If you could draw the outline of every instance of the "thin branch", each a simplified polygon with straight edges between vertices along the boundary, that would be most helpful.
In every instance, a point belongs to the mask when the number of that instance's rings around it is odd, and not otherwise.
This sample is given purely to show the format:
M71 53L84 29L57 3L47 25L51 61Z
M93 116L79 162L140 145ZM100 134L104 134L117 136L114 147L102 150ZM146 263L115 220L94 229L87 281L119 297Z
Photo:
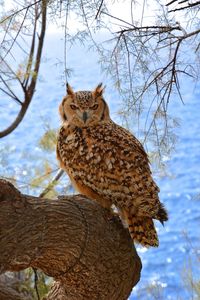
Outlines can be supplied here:
M23 105L23 104L19 99L13 92L10 88L6 81L3 79L2 75L0 75L0 78L1 80L9 91L11 93L9 93L5 91L5 93L15 100L20 104ZM3 88L0 89L3 91Z
M14 97L8 92L2 88L0 86L0 90L11 98L19 104L22 105L23 104L19 99Z
M200 1L199 1L195 3L188 3L188 5L183 7L178 8L171 10L167 11L170 13L170 12L174 12L186 9L194 7L198 5L200 5Z
M67 80L68 75L67 68L67 36L68 18L69 14L70 0L69 2L68 0L67 5L65 16L65 23L64 38L64 64L65 68L64 72L65 76L65 83L67 83L68 79Z
M132 26L131 28L123 29L119 31L116 32L118 33L122 33L135 31L139 31L141 35L141 32L145 31L146 35L154 34L166 33L170 32L174 30L178 30L181 31L181 29L179 25L174 27L170 26L140 26L142 27Z
M175 68L176 60L179 48L182 41L186 39L191 37L200 33L200 29L197 30L183 36L178 40L176 48L174 54L173 58L170 60L166 66L162 68L160 72L147 84L148 80L146 82L144 86L144 88L142 94L144 94L147 89L153 84L157 81L156 80L163 76L169 67L172 65L172 70L171 68L172 73L174 72ZM150 76L151 78L151 75Z
M28 95L31 95L31 99L32 98L34 91L38 75L40 64L42 52L44 40L46 28L46 23L47 5L47 0L42 0L42 18L41 31L39 37L38 36L39 42L37 50L35 65L31 82L28 88L28 92L27 90Z
M181 37L183 40L191 37L199 34L200 33L200 29L198 29L194 31L184 35L184 36Z
M9 19L14 17L16 15L25 10L30 8L31 7L37 4L38 3L39 3L43 0L39 0L35 2L22 8L22 9L16 11L2 20L1 19L0 24L4 23L5 21Z
M121 22L131 27L133 27L133 24L130 23L120 18L114 16L104 11L102 11L102 14L104 14L108 16Z
M17 180L17 182L20 186L20 189L22 189L27 187L34 188L32 187L36 188L40 188L38 189L44 188L44 186L40 184L36 184L27 182L22 180ZM55 169L50 171L45 173L45 174L42 175L37 177L36 180L38 181L39 179L41 184L41 180L46 179L44 178L56 172L58 172L59 168L57 168ZM14 185L16 180L11 177L8 177L0 175L0 179L4 179L13 183Z
M64 173L65 172L61 169L60 168L55 176L45 189L43 190L39 196L40 197L44 198L55 186L58 182Z
M125 47L127 54L127 60L128 70L129 80L131 95L134 100L133 88L133 84L132 86L133 83L132 80L131 65L130 53L125 36L123 34L123 38L125 46Z
M155 112L154 113L154 117L151 122L148 129L147 133L145 135L144 139L142 143L144 144L145 143L150 132L152 127L155 123L155 118L160 109L160 108L163 103L163 99L164 101L165 96L167 93L169 86L168 84L163 95L161 98L161 99L157 107Z
M174 3L175 2L177 2L177 0L174 0L170 1L170 2L165 5L168 6Z
M28 61L25 75L28 77L24 77L23 85L26 90L28 84L31 73L31 68L33 63L33 59L35 47L36 32L37 24L38 17L37 16L37 12L35 12L36 15L35 16L33 32L32 39Z
M197 48L196 46L195 53L197 53L199 51L200 47L200 43L198 43Z
M33 267L32 270L33 268L34 276L34 287L36 292L37 298L37 300L40 300L40 296L38 288L38 278L37 269Z
M44 40L46 28L46 24L47 4L47 0L42 0L42 16L41 31L39 37L38 36L39 39L37 51L35 64L30 84L27 89L24 90L25 99L19 112L16 118L12 124L7 128L4 130L0 132L0 138L4 137L12 132L20 123L23 119L29 106L35 91L36 82L37 82L38 73L40 65L41 58ZM36 2L34 3L39 3L40 1Z
M92 34L90 26L88 22L88 18L87 18L84 5L83 0L79 1L81 2L81 8L82 10L85 23L86 26L91 39L97 49L99 49L98 45L94 39Z
M21 21L20 26L15 37L14 37L10 47L9 48L2 59L3 60L5 60L6 57L10 52L12 48L15 43L20 32L26 19L27 13L28 13L28 9L27 9L23 18L22 23Z
M101 9L104 2L104 0L101 0L101 2L98 9L96 14L95 19L97 19L100 14Z
M11 67L6 61L7 60L4 60L1 56L0 54L0 57L3 62L9 70L13 76L15 80L17 80L22 88L23 90L23 85L19 77L19 76L16 75L16 74Z
M180 3L178 4L182 4L188 2L188 0L183 0L178 2Z
M145 4L145 0L143 0L142 8L142 12L141 21L140 22L142 28L142 25L144 17Z
M5 30L5 32L3 38L1 42L1 47L4 43L6 38L6 36L9 30L9 28L12 22L12 16L9 20L7 27Z

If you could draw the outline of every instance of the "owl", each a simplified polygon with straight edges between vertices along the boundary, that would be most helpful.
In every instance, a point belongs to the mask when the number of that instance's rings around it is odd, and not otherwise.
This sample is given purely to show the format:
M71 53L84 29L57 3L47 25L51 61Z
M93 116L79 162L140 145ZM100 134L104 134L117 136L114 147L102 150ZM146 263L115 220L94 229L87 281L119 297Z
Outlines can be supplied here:
M74 187L78 192L97 202L105 208L110 209L114 205L119 213L121 218L128 228L131 236L134 241L146 247L159 245L157 234L154 225L153 219L157 219L162 223L168 219L167 213L158 196L159 189L152 177L148 157L141 143L137 140L135 136L128 131L111 120L108 106L103 97L104 88L101 83L92 91L82 91L74 92L71 86L67 83L67 94L62 101L59 107L59 111L63 122L58 135L57 142L57 157L60 163L61 168L65 170L69 176Z

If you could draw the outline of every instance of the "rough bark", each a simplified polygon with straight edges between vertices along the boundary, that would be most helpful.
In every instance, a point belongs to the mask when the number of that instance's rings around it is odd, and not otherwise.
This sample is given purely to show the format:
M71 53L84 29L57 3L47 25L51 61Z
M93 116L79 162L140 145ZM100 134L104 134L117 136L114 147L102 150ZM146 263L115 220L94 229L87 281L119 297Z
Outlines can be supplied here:
M46 299L50 300L57 299L67 300L98 299L118 300L127 299L132 289L139 282L141 267L141 263L127 231L122 225L117 217L112 217L108 211L97 204L81 195L60 197L56 200L44 199L21 194L13 185L4 180L0 180L0 274L9 271L18 271L30 267L39 268L46 274L54 278L55 282Z
M0 283L0 299L3 300L27 300L27 298L26 298L18 292L13 288L9 286L5 286L5 285Z
M0 276L0 300L32 300L31 293L25 289L21 287L22 283L20 280L19 272L10 274L7 273ZM21 272L20 275L22 274Z

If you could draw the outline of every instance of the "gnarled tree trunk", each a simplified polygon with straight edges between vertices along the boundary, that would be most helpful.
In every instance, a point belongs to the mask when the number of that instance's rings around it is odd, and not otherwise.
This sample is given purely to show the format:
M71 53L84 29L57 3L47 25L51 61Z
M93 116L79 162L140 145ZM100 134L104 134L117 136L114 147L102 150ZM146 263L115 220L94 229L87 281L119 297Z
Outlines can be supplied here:
M81 195L60 197L56 200L44 199L21 194L13 185L4 180L0 180L0 274L9 271L18 271L30 267L39 268L46 274L54 278L55 282L50 291L46 299L78 300L87 299L117 300L127 299L132 289L140 279L141 263L127 231L122 225L117 217L112 217L108 211L97 204Z

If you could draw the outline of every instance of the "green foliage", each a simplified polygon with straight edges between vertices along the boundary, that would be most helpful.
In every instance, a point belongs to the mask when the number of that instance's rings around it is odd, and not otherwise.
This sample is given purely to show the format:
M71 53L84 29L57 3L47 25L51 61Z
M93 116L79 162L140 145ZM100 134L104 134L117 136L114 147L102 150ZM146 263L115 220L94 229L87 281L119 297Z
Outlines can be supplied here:
M23 274L24 279L23 280L20 284L20 288L19 291L24 292L22 293L26 292L33 297L33 299L37 300L38 299L37 290L41 299L47 294L50 286L53 280L49 277L47 277L44 273L39 270L38 269L35 273L34 270L31 268L29 268L24 271L23 272L24 276Z
M42 150L52 152L50 151L55 151L56 139L56 131L57 130L53 129L48 128L47 130L41 138L39 142L39 145Z
M54 169L52 169L52 164L48 161L46 160L42 162L41 163L40 167L36 168L33 171L33 179L30 179L30 180L29 184L30 188L35 189L37 186L41 192L42 191L48 186L51 185L51 181L52 183L54 173L58 170L58 168ZM56 197L57 195L57 193L53 185L49 192L49 193L45 196L51 199Z

